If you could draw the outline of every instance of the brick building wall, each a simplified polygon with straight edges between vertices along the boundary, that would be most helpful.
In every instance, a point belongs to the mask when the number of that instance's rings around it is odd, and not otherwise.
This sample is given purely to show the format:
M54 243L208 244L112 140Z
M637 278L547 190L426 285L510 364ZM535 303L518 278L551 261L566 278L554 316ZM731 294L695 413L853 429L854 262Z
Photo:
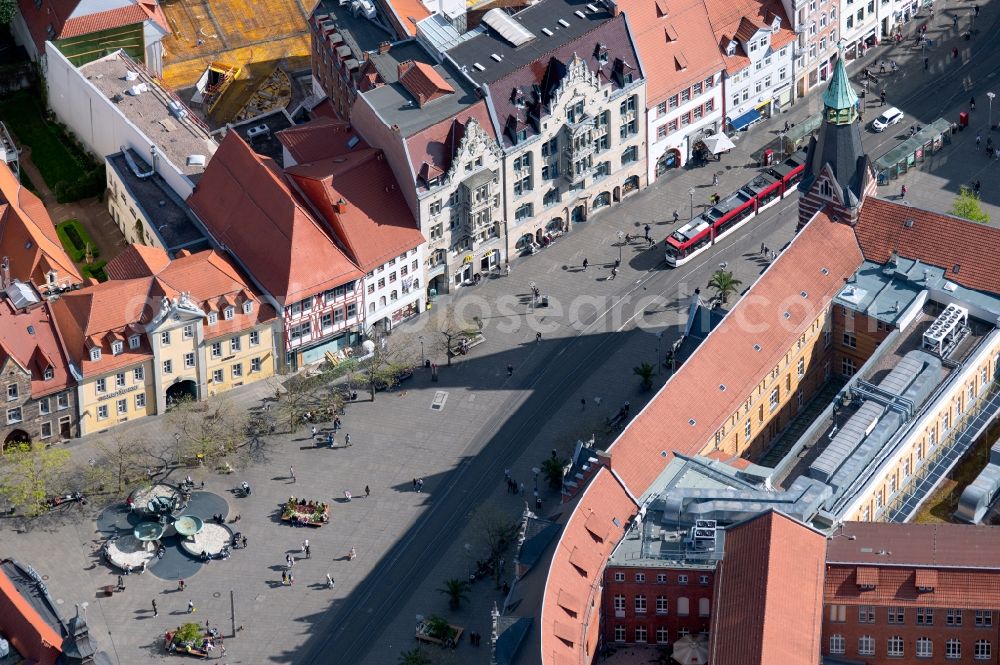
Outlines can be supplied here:
M895 663L925 663L929 665L998 663L998 651L1000 647L1000 599L992 599L992 610L967 606L953 608L879 605L850 605L830 603L825 606L823 629L823 654L873 665L887 665Z
M31 376L9 358L0 367L0 397L3 401L3 412L0 416L0 440L5 448L8 443L25 442L49 442L76 437L76 395L73 389L48 394L42 397L31 397Z
M685 634L698 634L709 630L714 569L689 567L681 568L617 566L612 563L605 569L602 608L603 639L606 644L619 643L669 644Z
M838 305L832 308L832 340L834 349L833 372L850 378L872 356L877 346L892 332L892 327L868 316Z

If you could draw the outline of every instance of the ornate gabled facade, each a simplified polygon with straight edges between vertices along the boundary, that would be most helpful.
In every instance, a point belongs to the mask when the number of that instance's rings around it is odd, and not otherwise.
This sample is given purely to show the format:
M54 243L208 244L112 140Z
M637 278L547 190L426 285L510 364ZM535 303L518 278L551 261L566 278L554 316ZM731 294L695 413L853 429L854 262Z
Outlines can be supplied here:
M799 222L800 228L824 206L828 207L832 216L851 225L856 224L862 200L868 195L876 192L876 181L869 160L862 147L858 97L851 86L842 58L837 59L828 89L823 94L824 122L818 135L810 139L804 177L800 183Z
M485 274L506 259L502 188L503 154L494 136L486 132L477 115L471 115L462 121L457 118L446 122L444 126L434 127L408 141L409 145L424 147L424 155L417 174L419 216L422 233L427 240L426 280L430 288L441 294L473 278L477 274Z

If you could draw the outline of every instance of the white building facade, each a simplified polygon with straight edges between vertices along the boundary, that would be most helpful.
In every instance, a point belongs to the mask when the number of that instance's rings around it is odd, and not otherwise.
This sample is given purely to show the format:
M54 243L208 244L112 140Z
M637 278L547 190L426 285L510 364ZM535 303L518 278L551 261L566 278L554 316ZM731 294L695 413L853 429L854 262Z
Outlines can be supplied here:
M793 90L793 49L791 43L778 46L772 42L772 37L781 33L782 18L774 15L769 25L744 34L740 32L724 46L724 56L737 56L739 48L750 62L737 69L728 69L724 82L724 110L728 129L735 131L743 129L759 119L771 117L779 109L791 103Z
M704 80L691 83L647 111L648 160L647 165L647 180L650 184L658 177L671 169L683 166L691 156L696 141L705 136L718 133L723 127L722 73L708 75Z

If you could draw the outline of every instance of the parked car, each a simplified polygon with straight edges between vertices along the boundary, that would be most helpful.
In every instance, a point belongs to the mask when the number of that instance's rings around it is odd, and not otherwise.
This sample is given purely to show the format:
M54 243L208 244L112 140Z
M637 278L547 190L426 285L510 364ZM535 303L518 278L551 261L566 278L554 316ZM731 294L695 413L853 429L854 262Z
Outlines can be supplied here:
M872 122L872 129L876 132L882 132L888 127L902 121L905 116L902 111L895 107L890 107Z

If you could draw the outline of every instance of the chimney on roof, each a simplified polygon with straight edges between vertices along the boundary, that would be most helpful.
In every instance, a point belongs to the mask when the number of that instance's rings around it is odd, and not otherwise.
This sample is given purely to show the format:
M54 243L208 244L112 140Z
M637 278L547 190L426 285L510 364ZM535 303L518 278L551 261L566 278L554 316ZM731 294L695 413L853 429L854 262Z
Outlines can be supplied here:
M336 213L341 214L346 213L347 203L344 198L340 198L334 205L334 209Z
M391 48L391 42L387 41L379 42L378 50L379 54L384 54L388 53Z
M98 279L94 277L91 277L85 280L86 287L87 286L94 286L100 283Z
M187 257L192 255L191 251L187 249L180 249L175 253L175 258L182 258Z

